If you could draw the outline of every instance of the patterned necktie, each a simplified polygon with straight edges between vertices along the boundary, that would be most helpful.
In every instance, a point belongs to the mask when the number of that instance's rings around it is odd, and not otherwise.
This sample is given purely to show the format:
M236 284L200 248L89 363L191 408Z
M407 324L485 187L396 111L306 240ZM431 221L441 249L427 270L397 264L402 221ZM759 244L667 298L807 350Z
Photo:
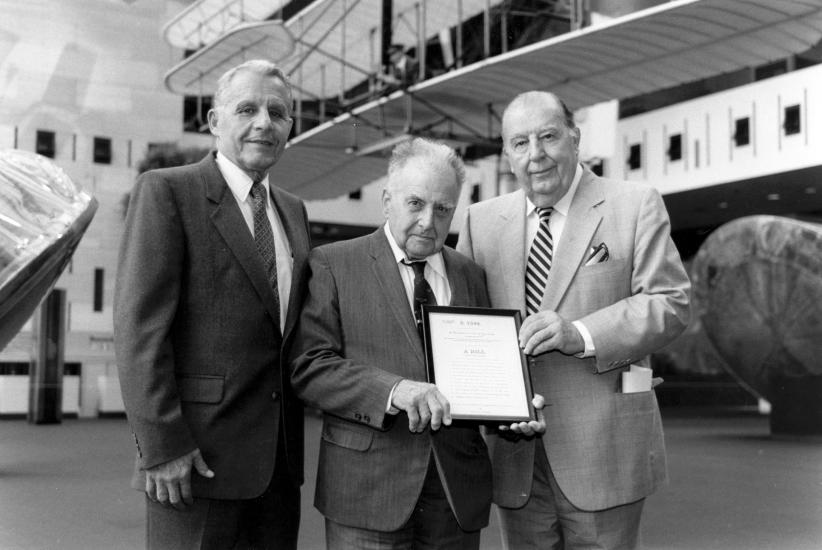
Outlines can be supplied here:
M405 265L409 265L414 271L414 287L413 291L414 315L417 324L418 330L422 330L422 312L421 308L422 304L431 305L437 305L437 301L433 291L424 277L424 272L427 261L420 261L410 262L402 260Z
M262 183L258 181L253 183L250 194L252 199L254 235L256 247L263 261L274 296L276 305L275 310L277 315L274 320L277 327L280 328L279 310L280 308L277 275L276 250L272 227L266 212L266 202L265 189Z
M549 226L549 220L553 208L537 208L539 219L539 226L530 250L527 262L525 282L526 310L528 316L538 311L546 288L553 255L553 242Z

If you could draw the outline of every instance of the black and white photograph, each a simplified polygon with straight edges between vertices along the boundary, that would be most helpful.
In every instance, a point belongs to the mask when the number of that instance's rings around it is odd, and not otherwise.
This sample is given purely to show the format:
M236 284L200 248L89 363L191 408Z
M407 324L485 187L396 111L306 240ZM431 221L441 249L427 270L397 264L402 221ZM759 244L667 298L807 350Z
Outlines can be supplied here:
M822 546L822 0L0 0L0 550L819 550Z

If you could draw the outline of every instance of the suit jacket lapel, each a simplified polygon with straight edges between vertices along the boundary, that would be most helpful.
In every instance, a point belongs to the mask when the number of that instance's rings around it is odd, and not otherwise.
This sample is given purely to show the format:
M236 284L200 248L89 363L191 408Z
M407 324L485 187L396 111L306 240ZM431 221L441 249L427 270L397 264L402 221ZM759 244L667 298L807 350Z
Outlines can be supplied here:
M556 310L577 271L581 267L592 238L603 217L596 207L603 202L604 197L594 182L594 175L586 170L583 175L571 204L560 242L558 243L550 273L547 288L540 309Z
M523 191L519 190L510 195L511 199L507 207L502 209L497 220L499 224L491 229L493 235L500 235L497 239L498 249L500 280L510 281L505 286L507 297L506 303L524 313L525 309L525 296L524 292L525 270L527 255L525 248L526 210L525 196Z
M452 305L459 306L469 304L468 287L463 283L466 279L455 262L450 261L455 252L443 246L442 253L446 272L451 292L451 302L447 305Z
M213 155L210 155L200 163L201 173L206 185L206 197L215 205L211 217L212 221L215 225L242 268L246 273L265 306L275 319L280 316L261 260L253 239L234 197L216 165Z
M378 284L378 288L382 295L374 298L383 301L396 319L404 334L417 356L418 361L424 362L422 344L399 271L382 226L370 236L370 253L373 259L371 269ZM369 322L380 322L376 319Z

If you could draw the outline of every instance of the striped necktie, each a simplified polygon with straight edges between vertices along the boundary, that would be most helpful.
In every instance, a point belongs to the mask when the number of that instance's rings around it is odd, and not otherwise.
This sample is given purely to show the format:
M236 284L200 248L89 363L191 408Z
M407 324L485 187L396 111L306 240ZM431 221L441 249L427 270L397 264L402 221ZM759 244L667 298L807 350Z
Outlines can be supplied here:
M539 226L530 250L527 262L525 282L526 314L530 315L538 311L546 288L553 255L553 242L549 226L549 220L553 208L537 208L539 219Z
M278 286L276 258L276 250L272 227L266 212L266 203L265 188L260 181L252 183L250 194L252 200L254 235L256 247L263 261L271 288L274 295L277 315L274 320L277 327L280 328L280 317L279 312L280 308Z

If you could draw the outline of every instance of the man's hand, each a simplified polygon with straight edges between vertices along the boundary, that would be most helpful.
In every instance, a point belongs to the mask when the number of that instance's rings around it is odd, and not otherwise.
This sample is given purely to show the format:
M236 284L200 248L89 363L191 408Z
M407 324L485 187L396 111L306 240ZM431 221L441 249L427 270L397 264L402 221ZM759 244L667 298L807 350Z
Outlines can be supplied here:
M527 317L520 328L519 339L520 346L527 355L538 355L547 351L556 350L568 355L573 355L585 351L583 338L575 326L570 322L564 319L555 312L548 310L543 310Z
M431 430L437 430L443 425L450 425L452 421L450 411L450 404L434 384L403 379L397 385L393 393L391 405L406 412L409 420L409 432L422 432L430 424Z
M215 474L209 468L202 457L200 450L197 449L180 457L146 470L146 494L153 501L171 505L181 510L193 502L191 487L191 475L192 469L196 469L197 473L208 478L213 478Z
M525 422L513 423L508 426L502 424L497 428L502 432L509 432L528 437L546 432L546 424L543 409L545 405L544 397L539 394L534 394L532 403L537 412L537 420Z

